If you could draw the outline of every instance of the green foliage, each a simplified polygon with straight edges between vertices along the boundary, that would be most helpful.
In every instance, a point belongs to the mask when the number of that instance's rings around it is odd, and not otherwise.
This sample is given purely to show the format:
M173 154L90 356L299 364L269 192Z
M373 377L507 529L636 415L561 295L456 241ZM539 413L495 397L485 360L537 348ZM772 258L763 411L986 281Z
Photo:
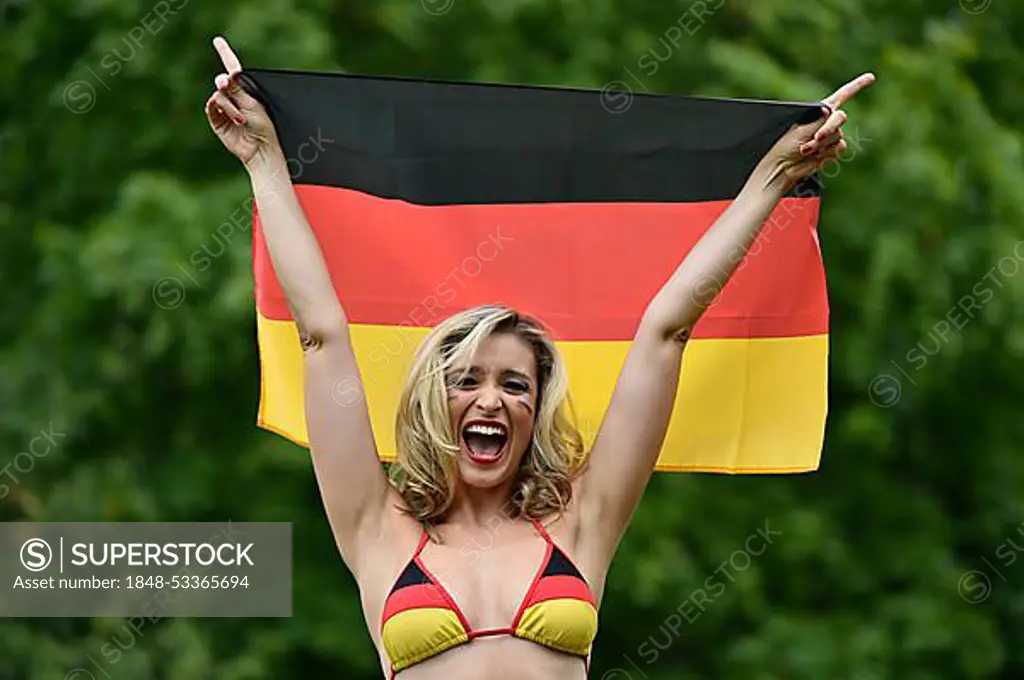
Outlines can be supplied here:
M1024 546L1024 463L1017 458L1024 435L1024 274L1021 68L1024 5L1006 0L759 2L694 3L659 0L379 0L375 2L62 0L0 1L0 269L5 313L0 320L0 469L47 427L64 436L19 479L0 502L0 519L47 521L291 521L295 527L295 617L281 620L163 620L145 629L113 667L98 651L113 636L128 644L123 620L6 620L0 624L0 680L52 680L96 658L113 678L253 680L286 677L380 677L354 585L337 556L305 453L254 426L258 381L248 232L238 228L226 248L215 232L249 196L243 171L209 132L202 111L219 65L209 41L222 32L250 66L596 87L618 80L636 90L796 100L816 100L861 71L875 71L879 81L849 107L850 158L826 176L821 231L832 305L831 408L821 472L791 477L656 476L611 569L592 677L752 680L1003 679L1024 675L1023 568L996 555L1009 539ZM780 534L748 563L735 555L767 524ZM987 573L992 590L981 600L971 569Z

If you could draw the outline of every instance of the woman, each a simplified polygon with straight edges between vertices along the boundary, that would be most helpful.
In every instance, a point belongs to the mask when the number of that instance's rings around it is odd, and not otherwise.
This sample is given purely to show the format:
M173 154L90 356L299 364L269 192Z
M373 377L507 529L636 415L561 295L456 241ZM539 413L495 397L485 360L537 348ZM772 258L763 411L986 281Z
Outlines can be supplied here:
M296 198L274 128L263 107L236 83L242 66L223 38L213 40L227 73L219 74L205 110L215 134L248 169L274 269L290 304L304 350L306 415L312 456L327 515L343 560L358 582L365 618L386 675L416 680L480 677L524 680L585 678L607 569L652 472L670 420L686 339L716 292L705 284L723 272L730 277L739 259L781 198L795 183L844 151L842 104L875 79L866 73L826 99L821 121L790 129L758 164L736 199L694 248L645 310L594 445L584 463L580 438L567 415L567 377L554 345L536 321L499 306L471 309L441 322L419 349L401 400L397 423L399 453L396 479L389 481L380 464L364 400L356 407L341 407L333 398L332 387L338 377L359 375L346 322L319 247Z

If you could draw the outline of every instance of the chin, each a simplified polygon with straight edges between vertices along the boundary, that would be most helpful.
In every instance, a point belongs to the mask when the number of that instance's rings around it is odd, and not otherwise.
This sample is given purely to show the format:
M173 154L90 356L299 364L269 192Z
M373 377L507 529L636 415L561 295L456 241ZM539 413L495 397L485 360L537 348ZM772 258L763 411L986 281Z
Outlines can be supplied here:
M460 462L460 479L464 485L479 489L489 489L499 487L513 476L504 472L498 473L495 471L490 472L482 471L471 464Z
M511 455L510 447L506 445L501 453L497 458L481 460L474 456L463 443L459 455L459 475L461 480L465 485L477 488L486 489L498 487L511 481L515 476L518 461L522 460L522 455L516 456Z
M500 486L511 479L514 475L514 471L508 459L484 466L475 463L465 455L460 455L459 464L460 479L465 485L477 488L494 488Z

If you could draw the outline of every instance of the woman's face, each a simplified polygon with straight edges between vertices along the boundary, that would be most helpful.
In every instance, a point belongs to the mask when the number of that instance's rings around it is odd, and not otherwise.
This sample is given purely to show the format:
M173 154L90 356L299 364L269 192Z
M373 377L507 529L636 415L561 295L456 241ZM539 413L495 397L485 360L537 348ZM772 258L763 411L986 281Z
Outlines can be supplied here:
M465 375L461 374L462 365L456 365L449 378L448 401L452 427L460 446L458 463L461 480L468 485L483 488L494 487L513 479L532 438L538 393L536 359L531 346L513 333L493 334L482 341L474 361Z

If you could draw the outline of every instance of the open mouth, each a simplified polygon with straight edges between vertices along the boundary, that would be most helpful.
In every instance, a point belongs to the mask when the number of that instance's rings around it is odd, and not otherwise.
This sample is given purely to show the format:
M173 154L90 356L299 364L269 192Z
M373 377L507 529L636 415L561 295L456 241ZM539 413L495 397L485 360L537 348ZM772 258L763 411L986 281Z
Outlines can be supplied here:
M505 450L508 439L508 430L504 424L493 422L473 421L463 426L462 437L468 452L470 459L479 464L487 464L495 462L500 459Z

